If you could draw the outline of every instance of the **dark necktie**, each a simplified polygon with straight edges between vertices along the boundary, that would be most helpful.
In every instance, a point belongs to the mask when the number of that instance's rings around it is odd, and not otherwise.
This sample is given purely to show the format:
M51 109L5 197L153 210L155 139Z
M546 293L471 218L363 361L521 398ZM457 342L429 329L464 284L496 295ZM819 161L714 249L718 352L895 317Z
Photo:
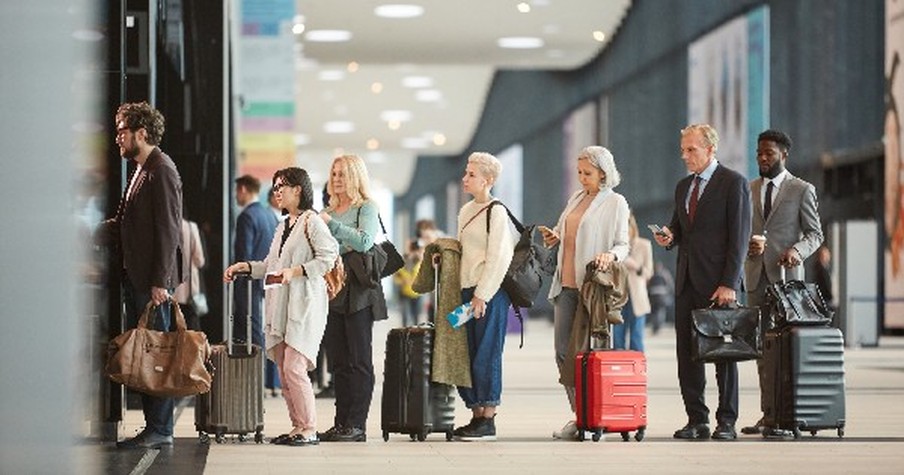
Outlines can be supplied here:
M695 217L699 196L699 185L702 179L698 174L695 178L689 201L688 208L688 215L690 222L693 222Z
M772 204L772 199L774 187L774 184L771 180L767 185L765 198L764 205L764 219L768 219L771 212Z

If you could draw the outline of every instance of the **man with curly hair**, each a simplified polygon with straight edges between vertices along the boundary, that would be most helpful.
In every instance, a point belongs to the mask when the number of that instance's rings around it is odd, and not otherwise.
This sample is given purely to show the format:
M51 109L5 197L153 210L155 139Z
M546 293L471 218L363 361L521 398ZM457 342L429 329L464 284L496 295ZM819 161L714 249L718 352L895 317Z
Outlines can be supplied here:
M165 120L161 113L145 102L121 104L115 117L117 131L115 139L123 158L134 163L135 167L114 217L104 222L99 230L101 241L116 249L116 254L121 264L122 280L127 328L134 328L146 305L152 301L156 306L154 324L158 330L169 331L171 324L171 308L167 302L172 292L184 279L181 234L182 202L182 183L174 162L158 148L165 129ZM119 448L159 448L173 445L174 400L142 394L142 403L146 426L136 437L116 443Z

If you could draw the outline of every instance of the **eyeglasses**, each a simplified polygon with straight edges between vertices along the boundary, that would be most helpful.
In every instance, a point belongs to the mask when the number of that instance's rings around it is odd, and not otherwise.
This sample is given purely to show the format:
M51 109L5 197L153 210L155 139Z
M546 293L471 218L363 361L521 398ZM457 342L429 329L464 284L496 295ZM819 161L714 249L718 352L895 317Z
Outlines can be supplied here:
M274 192L281 192L282 188L286 187L299 186L297 185L293 185L286 183L278 183L273 185L273 188Z

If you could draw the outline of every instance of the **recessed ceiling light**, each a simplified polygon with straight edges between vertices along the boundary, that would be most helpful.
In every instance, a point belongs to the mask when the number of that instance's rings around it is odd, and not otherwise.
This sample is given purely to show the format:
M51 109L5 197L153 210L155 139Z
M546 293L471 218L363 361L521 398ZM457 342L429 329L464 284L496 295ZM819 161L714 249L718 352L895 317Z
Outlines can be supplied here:
M353 132L355 128L353 123L349 121L331 121L324 123L323 128L324 132L334 134L338 134L349 133Z
M401 141L401 147L408 149L423 149L428 147L428 142L424 138L418 137L411 137L407 138L403 138Z
M532 10L529 4L525 2L520 2L517 6L518 11L522 13L528 13Z
M401 123L397 120L392 120L388 121L387 125L390 130L397 130L401 127Z
M380 144L378 140L374 138L372 138L367 140L366 145L367 149L370 150L375 150L379 148Z
M417 101L422 102L434 102L438 101L442 98L442 94L439 90L433 89L422 89L415 92L415 97Z
M535 37L502 37L497 40L498 46L503 48L518 49L534 49L544 47L544 42L541 38Z
M352 32L345 30L310 30L305 35L305 39L312 42L340 42L349 41L352 36Z
M305 30L305 25L301 23L297 23L293 25L292 30L293 34L297 35L301 35Z
M358 71L359 67L359 63L355 62L356 61L352 61L348 63L347 67L347 71L351 73L354 73Z
M374 14L379 17L388 18L412 18L420 16L424 14L424 8L418 5L404 4L387 4L378 6L374 10Z
M380 119L385 122L395 121L402 122L408 121L412 119L412 112L405 110L387 110L380 113Z
M601 31L597 30L593 32L593 37L596 41L601 42L605 41L606 37L605 33Z
M341 70L323 70L318 73L318 79L322 81L337 81L341 80L345 78L345 72Z
M447 139L445 135L440 133L436 133L433 137L433 143L438 146L442 146L446 143Z
M421 88L432 87L433 83L432 77L424 76L407 76L402 79L402 86L410 88Z
M382 92L383 88L383 84L379 82L375 82L371 84L371 90L374 94L378 94Z

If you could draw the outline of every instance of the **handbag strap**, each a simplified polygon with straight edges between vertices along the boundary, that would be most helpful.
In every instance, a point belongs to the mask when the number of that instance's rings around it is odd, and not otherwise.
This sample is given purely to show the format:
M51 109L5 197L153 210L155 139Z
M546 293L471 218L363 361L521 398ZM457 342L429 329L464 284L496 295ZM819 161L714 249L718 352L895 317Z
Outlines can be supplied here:
M307 241L312 252L313 257L316 258L317 256L309 232L308 224L309 224L311 213L306 213L305 219L303 225L304 233Z
M463 225L459 231L459 233L461 232L484 211L489 209L496 201L497 200L493 200L487 205L482 208L476 213ZM489 227L488 230L489 232Z
M517 219L507 207L505 204L498 200L495 200L486 207L490 208L495 205L501 205L506 211L510 220L517 230L519 234L523 233L525 229L524 225ZM487 221L486 225L487 233L489 233L490 227L491 209L488 209L487 214Z

